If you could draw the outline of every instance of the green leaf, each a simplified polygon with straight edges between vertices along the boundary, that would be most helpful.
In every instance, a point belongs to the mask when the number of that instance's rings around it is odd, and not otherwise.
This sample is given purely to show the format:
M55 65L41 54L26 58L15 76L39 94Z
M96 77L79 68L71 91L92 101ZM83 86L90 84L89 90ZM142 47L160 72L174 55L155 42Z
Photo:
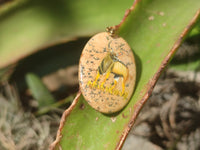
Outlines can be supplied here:
M9 64L13 63L38 50L51 45L68 41L73 40L78 37L91 35L97 32L104 31L106 27L118 23L123 16L125 10L132 4L132 0L128 0L125 2L121 2L121 0L103 0L99 1L89 0L84 1L82 0L58 0L60 1L50 0L47 1L43 0L17 0L4 5L0 10L0 68L7 66Z
M38 107L40 108L53 104L55 101L54 97L51 94L47 88L42 82L39 77L32 73L28 73L26 76L26 81L31 92L33 97L38 101Z
M58 108L65 105L65 107L67 103L71 103L73 101L74 97L74 96L71 95L71 96L66 97L66 98L55 103L46 105L46 106L41 108L33 114L37 115L35 116L39 116L48 113L46 112L50 112L50 111Z
M195 58L188 57L182 61L181 62L174 60L173 63L170 64L170 68L177 70L188 71L199 71L200 69L200 58L199 60L200 56L200 53L198 53Z
M170 64L170 68L172 68L178 70L188 71L190 70L195 71L199 71L200 69L200 42L199 44L200 38L200 34L192 34L190 33L186 40L181 46ZM194 30L193 28L192 32ZM195 29L197 28L196 26Z
M199 18L195 26L190 32L188 36L190 38L196 36L200 34L200 20Z
M126 39L132 48L136 57L137 73L137 85L134 94L129 103L121 112L111 115L105 115L94 110L87 104L82 96L78 99L77 97L72 105L63 115L56 141L53 143L51 148L60 149L86 149L90 150L97 149L95 150L110 149L108 150L116 149L120 149L128 132L133 124L139 112L151 93L155 84L164 68L168 63L183 40L186 35L192 27L199 15L200 1L198 0L190 0L192 1L184 0L180 1L168 0L169 1L161 0L141 0L136 6L134 10L123 24L119 31L119 35ZM113 10L115 8L109 8Z

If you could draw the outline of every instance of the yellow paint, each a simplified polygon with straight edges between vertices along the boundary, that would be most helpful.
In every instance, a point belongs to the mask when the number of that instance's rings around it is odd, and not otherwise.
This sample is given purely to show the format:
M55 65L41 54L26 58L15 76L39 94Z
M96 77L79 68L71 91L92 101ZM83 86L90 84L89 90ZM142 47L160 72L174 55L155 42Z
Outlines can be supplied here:
M122 75L125 81L127 80L128 74L128 70L126 66L120 62L115 62L113 65L112 72L116 74Z
M128 92L122 91L124 90L121 91L113 88L113 86L107 87L102 86L102 83L101 86L94 81L95 82L89 81L88 81L87 85L91 88L93 89L94 88L98 89L102 91L104 91L112 95L114 95L124 97L124 99L126 99L128 95Z
M94 81L92 86L94 87L97 86L97 82L100 76L100 75L99 71L96 76L95 81Z
M124 97L124 99L126 99L128 95L128 92L125 92L125 83L128 77L129 72L127 67L121 62L117 59L115 54L113 53L108 53L104 59L102 61L98 68L97 74L94 81L88 81L87 85L91 88L94 89L94 88L98 89L102 91L104 91L112 95L114 95ZM109 87L106 87L104 86L107 79L109 78L110 74L111 73L114 73L112 74L116 75L122 76L122 83L121 88L122 86L122 91L120 91L116 89L115 88L118 82L115 78L114 81L114 85ZM103 74L104 78L102 82L100 83L98 83L99 77L100 79L100 74Z

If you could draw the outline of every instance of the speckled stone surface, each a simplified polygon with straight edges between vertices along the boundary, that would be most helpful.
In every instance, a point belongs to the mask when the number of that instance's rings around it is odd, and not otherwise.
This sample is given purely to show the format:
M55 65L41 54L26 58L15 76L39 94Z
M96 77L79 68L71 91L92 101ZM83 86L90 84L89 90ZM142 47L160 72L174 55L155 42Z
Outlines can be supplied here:
M82 94L86 100L89 104L91 106L95 109L103 113L112 113L116 112L120 110L127 104L131 97L134 90L136 75L136 69L134 57L133 53L131 49L125 40L120 37L111 37L106 31L101 33L97 34L90 39L85 46L82 52L79 64L79 82ZM110 69L104 69L108 67ZM122 87L124 83L124 88Z

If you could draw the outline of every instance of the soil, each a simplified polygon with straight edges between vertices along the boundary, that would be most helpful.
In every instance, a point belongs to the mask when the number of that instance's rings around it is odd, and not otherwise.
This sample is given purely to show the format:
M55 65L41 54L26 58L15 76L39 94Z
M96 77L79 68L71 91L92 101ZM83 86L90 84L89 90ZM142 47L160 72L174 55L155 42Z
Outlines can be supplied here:
M200 72L196 73L191 71L178 71L167 69L157 83L151 96L148 100L138 118L133 128L129 134L124 145L123 150L131 150L134 148L142 150L155 150L153 149L160 150L166 149L181 150L200 150L200 118L199 120L200 112Z

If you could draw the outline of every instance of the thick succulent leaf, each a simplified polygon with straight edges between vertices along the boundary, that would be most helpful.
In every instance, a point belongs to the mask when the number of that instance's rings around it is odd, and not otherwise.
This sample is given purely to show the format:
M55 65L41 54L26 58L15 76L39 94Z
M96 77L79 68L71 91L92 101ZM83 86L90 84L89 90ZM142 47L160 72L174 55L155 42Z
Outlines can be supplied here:
M188 38L189 38L200 35L200 19L198 19L198 20L195 25L195 26L190 32L188 36Z
M81 36L86 36L91 35L97 32L105 30L106 27L112 25L117 24L123 16L124 11L132 4L132 0L126 0L126 2L121 2L121 0L109 0L109 2L106 0L97 1L91 0L58 0L60 1L50 0L47 1L43 0L17 0L12 2L8 3L1 7L0 12L0 68L4 67L44 47L58 43L65 42Z
M200 11L200 0L184 0L180 1L168 0L169 1L161 0L140 0L137 4L134 10L130 14L119 30L119 35L125 38L132 48L136 57L137 73L137 82L135 91L128 105L119 113L111 115L105 115L96 111L90 107L79 93L77 97L69 109L65 111L62 118L56 141L53 143L51 148L60 149L86 149L90 150L97 149L95 150L110 149L108 150L116 149L120 149L124 141L140 110L150 95L156 82L165 66L167 65L184 38L198 18Z
M200 28L195 27L189 35L183 44L179 49L178 52L170 64L170 68L172 68L176 70L180 70L187 71L185 70L192 71L200 71L200 36Z
M173 63L170 64L170 68L178 71L193 71L197 72L200 71L200 49L199 52L194 54L193 56L189 56L181 60L173 60ZM191 47L190 50L192 50Z

